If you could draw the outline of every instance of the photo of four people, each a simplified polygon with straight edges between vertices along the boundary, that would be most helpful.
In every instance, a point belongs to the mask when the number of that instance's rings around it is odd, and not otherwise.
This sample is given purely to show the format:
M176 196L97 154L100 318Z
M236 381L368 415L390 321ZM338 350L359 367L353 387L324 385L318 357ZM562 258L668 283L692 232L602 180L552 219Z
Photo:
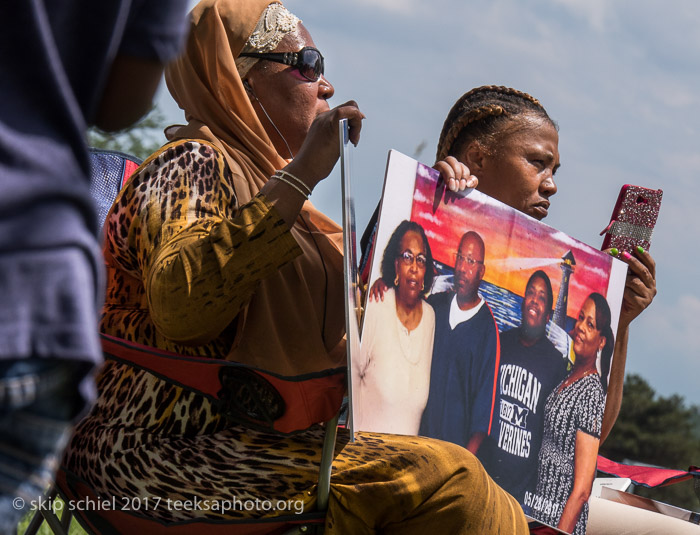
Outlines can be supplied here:
M475 453L494 480L517 499L529 516L555 527L563 517L572 519L576 534L585 528L588 506L577 498L579 489L593 482L616 320L619 315L625 270L611 257L475 191L443 197L436 172L392 150L384 193L394 200L389 208L382 207L364 320L360 354L352 358L353 430L416 434L453 442Z

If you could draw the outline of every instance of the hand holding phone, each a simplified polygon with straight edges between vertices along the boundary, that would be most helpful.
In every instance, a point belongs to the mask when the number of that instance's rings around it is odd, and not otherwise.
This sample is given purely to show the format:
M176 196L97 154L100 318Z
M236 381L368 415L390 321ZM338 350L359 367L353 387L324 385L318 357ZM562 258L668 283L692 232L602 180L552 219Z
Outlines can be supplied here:
M629 184L622 186L608 226L600 233L605 234L602 249L617 248L620 252L625 251L632 253L639 245L646 250L650 248L652 233L657 220L663 193L661 189L655 190Z

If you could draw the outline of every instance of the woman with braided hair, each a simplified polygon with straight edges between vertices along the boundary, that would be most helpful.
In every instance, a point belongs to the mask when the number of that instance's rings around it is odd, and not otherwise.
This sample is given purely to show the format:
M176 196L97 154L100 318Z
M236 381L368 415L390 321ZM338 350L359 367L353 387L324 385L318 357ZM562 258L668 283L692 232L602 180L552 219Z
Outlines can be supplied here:
M537 99L525 93L507 87L485 86L470 90L458 100L447 116L438 142L437 161L452 157L465 164L479 180L478 190L539 220L546 217L550 203L548 199L558 191L554 179L559 163L557 126Z

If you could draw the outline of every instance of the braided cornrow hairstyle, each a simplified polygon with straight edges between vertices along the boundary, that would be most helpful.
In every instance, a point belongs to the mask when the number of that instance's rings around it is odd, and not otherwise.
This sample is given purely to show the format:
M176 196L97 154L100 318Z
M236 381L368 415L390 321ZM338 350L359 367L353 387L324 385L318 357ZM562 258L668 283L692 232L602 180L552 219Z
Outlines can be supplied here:
M466 145L475 139L487 147L491 147L497 136L505 131L506 127L512 124L513 119L527 114L539 116L557 128L556 124L549 116L538 100L526 93L503 86L483 86L471 90L463 95L451 109L444 123L439 140L436 161L444 160L448 155L457 156Z

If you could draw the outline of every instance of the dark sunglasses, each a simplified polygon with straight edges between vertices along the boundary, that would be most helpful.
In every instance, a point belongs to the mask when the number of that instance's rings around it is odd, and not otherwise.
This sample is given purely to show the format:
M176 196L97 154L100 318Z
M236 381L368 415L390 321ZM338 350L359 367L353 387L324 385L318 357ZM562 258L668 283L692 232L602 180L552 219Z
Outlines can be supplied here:
M324 73L324 59L320 51L312 47L305 47L296 52L273 53L275 52L265 53L252 52L239 54L242 57L258 58L291 66L297 69L303 77L313 82L317 82Z

